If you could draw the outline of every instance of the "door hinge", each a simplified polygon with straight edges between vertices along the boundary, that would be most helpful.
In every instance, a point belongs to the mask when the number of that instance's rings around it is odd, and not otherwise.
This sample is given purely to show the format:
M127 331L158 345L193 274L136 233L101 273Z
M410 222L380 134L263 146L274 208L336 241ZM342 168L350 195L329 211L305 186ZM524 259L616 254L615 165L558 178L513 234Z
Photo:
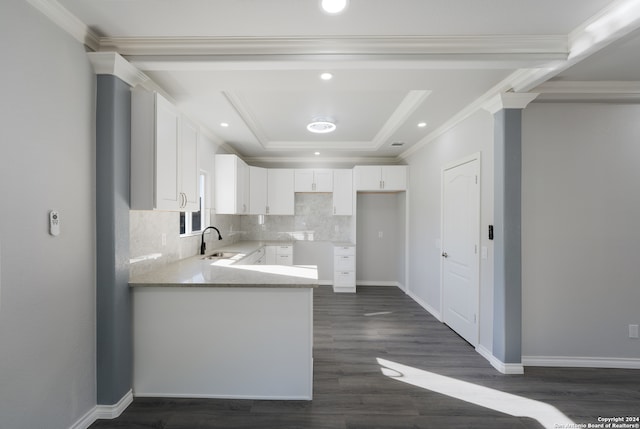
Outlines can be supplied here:
M477 324L477 314L474 314L474 324Z
M477 254L478 254L478 245L476 245L478 244L474 245L474 253Z
M475 183L477 186L478 182L478 175L475 175Z

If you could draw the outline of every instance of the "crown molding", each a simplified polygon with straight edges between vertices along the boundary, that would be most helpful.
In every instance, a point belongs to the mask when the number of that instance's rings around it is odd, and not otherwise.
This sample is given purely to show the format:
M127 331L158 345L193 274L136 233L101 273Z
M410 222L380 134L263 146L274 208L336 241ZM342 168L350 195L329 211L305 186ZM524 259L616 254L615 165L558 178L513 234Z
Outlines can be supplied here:
M335 165L348 165L353 166L357 165L398 164L402 162L399 158L391 156L392 157L242 157L243 160L249 164L272 165L310 164Z
M531 55L542 56L550 60L565 59L568 53L567 36L553 35L517 35L499 36L326 36L292 37L106 37L100 39L100 50L113 50L125 55L212 55L216 56L321 55L350 55L354 56L369 55L432 55L445 54L449 56L456 54L489 55Z
M57 25L81 43L87 46L92 50L97 51L100 47L100 37L94 32L84 23L60 4L57 0L28 0L26 1L46 16Z
M536 87L535 91L541 94L537 101L550 102L630 102L635 103L640 102L640 81L550 81Z
M540 94L534 93L517 93L507 92L505 93L500 93L495 95L484 104L483 108L493 114L504 109L523 109Z
M137 85L142 84L149 81L149 77L135 67L117 53L113 52L89 52L87 55L97 75L114 75L133 87Z

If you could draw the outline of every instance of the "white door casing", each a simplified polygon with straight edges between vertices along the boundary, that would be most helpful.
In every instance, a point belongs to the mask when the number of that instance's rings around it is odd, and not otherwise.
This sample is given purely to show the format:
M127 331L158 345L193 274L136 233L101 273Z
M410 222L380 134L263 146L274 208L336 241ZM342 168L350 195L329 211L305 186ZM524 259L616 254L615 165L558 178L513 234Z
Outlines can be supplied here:
M480 228L480 158L477 154L444 168L442 172L442 247L441 270L441 308L444 322L472 345L477 347L479 332L479 250Z

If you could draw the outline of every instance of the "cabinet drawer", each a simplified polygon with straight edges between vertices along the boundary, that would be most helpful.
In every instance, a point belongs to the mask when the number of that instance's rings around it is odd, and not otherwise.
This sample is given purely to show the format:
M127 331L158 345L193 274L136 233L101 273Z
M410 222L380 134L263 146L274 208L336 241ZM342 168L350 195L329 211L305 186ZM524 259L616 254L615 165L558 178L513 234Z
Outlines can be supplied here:
M292 265L292 261L293 259L291 254L277 254L276 257L276 264L279 265Z
M334 271L334 286L355 286L355 271Z
M351 271L355 270L355 255L336 255L334 258L334 271Z
M334 246L334 255L355 255L355 246Z
M292 255L293 253L293 246L289 245L284 245L286 246L278 245L280 246L276 246L276 254L279 255Z

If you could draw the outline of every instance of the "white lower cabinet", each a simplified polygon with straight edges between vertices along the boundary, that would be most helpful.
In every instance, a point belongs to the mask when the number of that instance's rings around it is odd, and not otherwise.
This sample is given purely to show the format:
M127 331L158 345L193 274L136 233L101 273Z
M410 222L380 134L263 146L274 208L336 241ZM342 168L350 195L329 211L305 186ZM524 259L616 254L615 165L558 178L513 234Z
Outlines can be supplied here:
M293 245L277 245L275 246L266 246L266 253L265 257L267 265L293 265Z
M334 246L334 280L333 287L335 292L356 292L356 258L355 246L351 245L340 245L338 246Z

